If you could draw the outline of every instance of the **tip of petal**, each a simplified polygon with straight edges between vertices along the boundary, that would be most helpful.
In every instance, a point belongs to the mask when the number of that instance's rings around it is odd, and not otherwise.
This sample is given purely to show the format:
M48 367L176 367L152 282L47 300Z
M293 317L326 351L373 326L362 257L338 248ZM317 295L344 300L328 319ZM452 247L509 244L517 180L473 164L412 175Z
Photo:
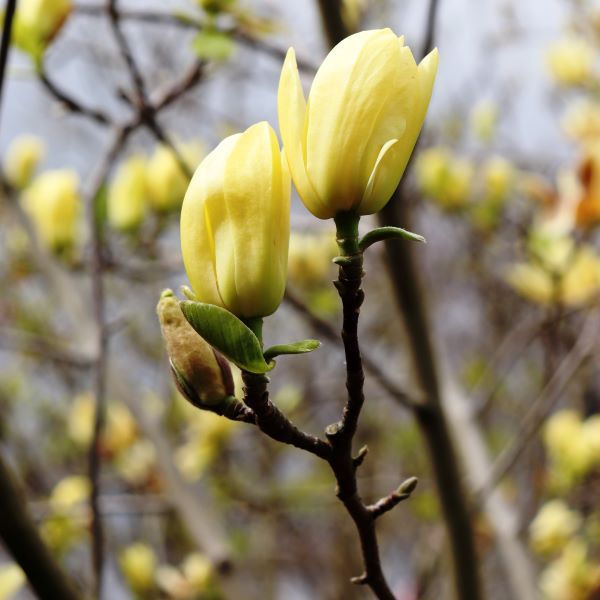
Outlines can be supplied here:
M432 69L437 70L439 59L439 52L437 47L436 47L424 57L419 64L419 68Z

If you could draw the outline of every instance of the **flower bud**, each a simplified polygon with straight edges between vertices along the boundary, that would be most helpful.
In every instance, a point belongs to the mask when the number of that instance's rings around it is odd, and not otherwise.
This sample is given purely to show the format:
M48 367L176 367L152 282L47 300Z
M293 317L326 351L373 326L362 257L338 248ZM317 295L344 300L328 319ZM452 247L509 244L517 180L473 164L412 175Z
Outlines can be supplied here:
M72 6L71 0L19 0L17 7L13 29L13 43L23 51L29 53L35 60L39 59L47 46L57 34L70 13Z
M150 205L157 213L165 213L179 208L183 200L189 181L188 175L182 168L171 148L163 144L159 144L147 163L147 187ZM181 156L192 172L204 154L203 146L197 142L188 142L177 146Z
M438 62L438 54L436 49L417 65L409 48L389 29L361 32L347 37L330 52L315 76L307 104L301 85L293 49L289 49L282 71L279 85L278 104L279 121L285 152L294 183L306 207L318 218L333 218L338 212L353 211L361 215L376 213L385 205L400 181L422 126L431 95Z
M120 231L133 231L139 227L145 215L147 203L146 166L144 158L138 155L133 155L120 165L110 186L107 198L107 218L111 227Z
M234 385L230 367L225 358L208 344L191 326L184 317L177 299L171 290L165 290L161 295L157 310L163 337L166 343L167 351L177 386L182 394L196 407L221 413L226 407L222 405L234 394Z
M531 546L535 552L544 555L551 554L562 549L567 542L574 536L581 523L581 518L577 512L570 510L563 500L556 499L543 504L529 528Z
M593 71L596 55L594 47L584 38L579 36L569 36L557 41L548 49L547 62L550 73L555 80L557 84L565 86L583 85L593 79Z
M21 189L28 185L35 170L39 162L45 153L45 146L41 139L32 135L24 135L15 139L10 145L7 152L4 167L4 171L6 179L10 185L17 189Z
M132 590L138 594L142 594L151 590L154 586L154 577L157 564L157 559L153 549L145 543L134 543L126 548L120 553L119 560L119 564L124 576Z
M58 252L74 246L78 240L78 221L81 209L81 199L78 191L79 179L75 172L69 169L48 171L38 176L22 194L23 207L31 220L40 239L51 250Z
M184 199L181 215L181 242L184 265L193 289L199 301L223 307L241 318L263 317L273 313L281 302L285 288L289 238L290 180L274 131L265 121L254 125L242 133L225 138L202 162L194 175Z

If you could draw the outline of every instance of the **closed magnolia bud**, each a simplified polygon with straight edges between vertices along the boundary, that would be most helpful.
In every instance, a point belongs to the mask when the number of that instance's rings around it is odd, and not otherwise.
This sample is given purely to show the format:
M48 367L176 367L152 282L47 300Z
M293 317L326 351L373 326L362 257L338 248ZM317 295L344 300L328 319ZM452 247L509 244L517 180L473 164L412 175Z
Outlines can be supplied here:
M81 198L78 191L79 179L77 173L68 169L48 171L38 176L22 194L23 207L31 220L40 239L47 247L54 251L60 251L74 246L78 240L78 222L81 210Z
M107 218L110 226L119 231L133 231L139 227L145 215L147 205L146 166L145 158L134 154L120 165L110 186L107 198Z
M22 50L30 54L36 59L40 57L46 46L56 36L72 9L72 0L19 0L13 27L13 43Z
M303 202L315 216L325 219L344 211L353 211L361 215L376 213L385 205L400 181L417 139L429 104L438 62L438 53L435 49L417 66L409 47L389 29L361 32L347 37L330 52L315 76L307 104L301 85L293 49L289 49L281 74L278 98L279 123L285 152L294 183Z
M17 189L21 189L28 185L39 162L43 157L45 153L45 146L41 139L32 135L24 135L15 139L10 145L7 151L4 167L4 171L6 179L10 185Z
M177 299L171 290L165 290L161 295L157 310L163 336L177 386L182 394L193 404L199 408L223 412L219 409L234 393L234 385L230 367L225 358L208 344L191 326L184 317Z
M285 288L289 239L290 179L274 131L265 121L254 125L242 133L225 138L202 162L194 175L184 199L181 215L181 242L184 265L193 289L199 301L223 307L241 318L264 317L274 312L281 302Z
M569 36L557 41L548 49L547 62L550 73L558 84L566 86L587 84L594 76L593 72L596 55L594 47L585 38L577 36Z
M188 175L183 169L172 149L163 144L159 144L147 163L147 183L148 197L150 204L155 211L162 213L177 209L181 206L189 181ZM197 142L188 142L177 146L181 156L192 172L204 154L202 145Z

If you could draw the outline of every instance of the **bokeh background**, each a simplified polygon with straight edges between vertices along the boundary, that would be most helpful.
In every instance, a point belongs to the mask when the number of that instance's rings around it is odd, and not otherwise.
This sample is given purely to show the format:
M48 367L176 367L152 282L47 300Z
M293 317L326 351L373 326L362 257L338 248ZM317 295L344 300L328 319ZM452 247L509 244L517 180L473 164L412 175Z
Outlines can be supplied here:
M79 0L38 63L18 46L11 49L0 116L3 191L0 203L0 450L19 478L32 513L53 553L83 589L91 587L88 459L98 395L107 403L106 427L100 441L100 505L106 535L105 598L208 598L339 599L368 597L368 592L347 582L362 569L356 534L335 496L330 472L312 457L274 443L250 427L195 410L174 390L154 308L163 288L185 285L178 240L178 214L189 171L225 136L265 119L275 126L278 74L288 46L296 47L306 91L329 46L319 1L120 1L117 20L152 104L165 104L106 159L115 139L136 114L136 86L104 4ZM407 276L401 286L418 286L436 356L444 406L460 462L488 599L589 600L600 597L600 376L598 365L600 266L600 4L587 0L438 0L432 41L440 50L440 66L426 125L396 202L428 243L412 249L419 283ZM385 570L398 599L451 598L452 588L448 547L431 469L422 437L404 399L421 394L391 277L399 278L382 247L373 247L366 258L365 303L361 316L361 341L367 362L367 400L357 441L371 450L358 478L363 496L374 501L411 475L420 478L416 493L378 523ZM274 401L304 428L316 434L337 418L344 401L343 354L335 334L340 324L339 301L333 286L334 224L314 219L295 197L292 214L288 298L264 328L267 344L318 336L324 346L310 357L281 358L271 383ZM344 0L343 17L349 31L387 26L402 35L418 58L428 31L428 1ZM0 548L0 598L33 598L12 558ZM94 194L101 210L89 215Z

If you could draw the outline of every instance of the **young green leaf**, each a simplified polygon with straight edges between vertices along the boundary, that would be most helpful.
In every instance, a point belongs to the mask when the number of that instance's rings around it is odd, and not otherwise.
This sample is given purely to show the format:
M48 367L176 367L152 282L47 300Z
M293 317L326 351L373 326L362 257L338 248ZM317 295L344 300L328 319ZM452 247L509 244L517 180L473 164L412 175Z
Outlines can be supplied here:
M182 301L180 305L184 316L197 333L227 358L241 369L256 374L262 374L272 369L275 363L267 363L264 358L260 342L254 333L237 317L225 309L214 305L191 301Z
M264 353L264 358L268 361L280 355L301 354L311 352L319 347L320 348L321 342L317 340L309 339L288 344L278 345L268 348Z

